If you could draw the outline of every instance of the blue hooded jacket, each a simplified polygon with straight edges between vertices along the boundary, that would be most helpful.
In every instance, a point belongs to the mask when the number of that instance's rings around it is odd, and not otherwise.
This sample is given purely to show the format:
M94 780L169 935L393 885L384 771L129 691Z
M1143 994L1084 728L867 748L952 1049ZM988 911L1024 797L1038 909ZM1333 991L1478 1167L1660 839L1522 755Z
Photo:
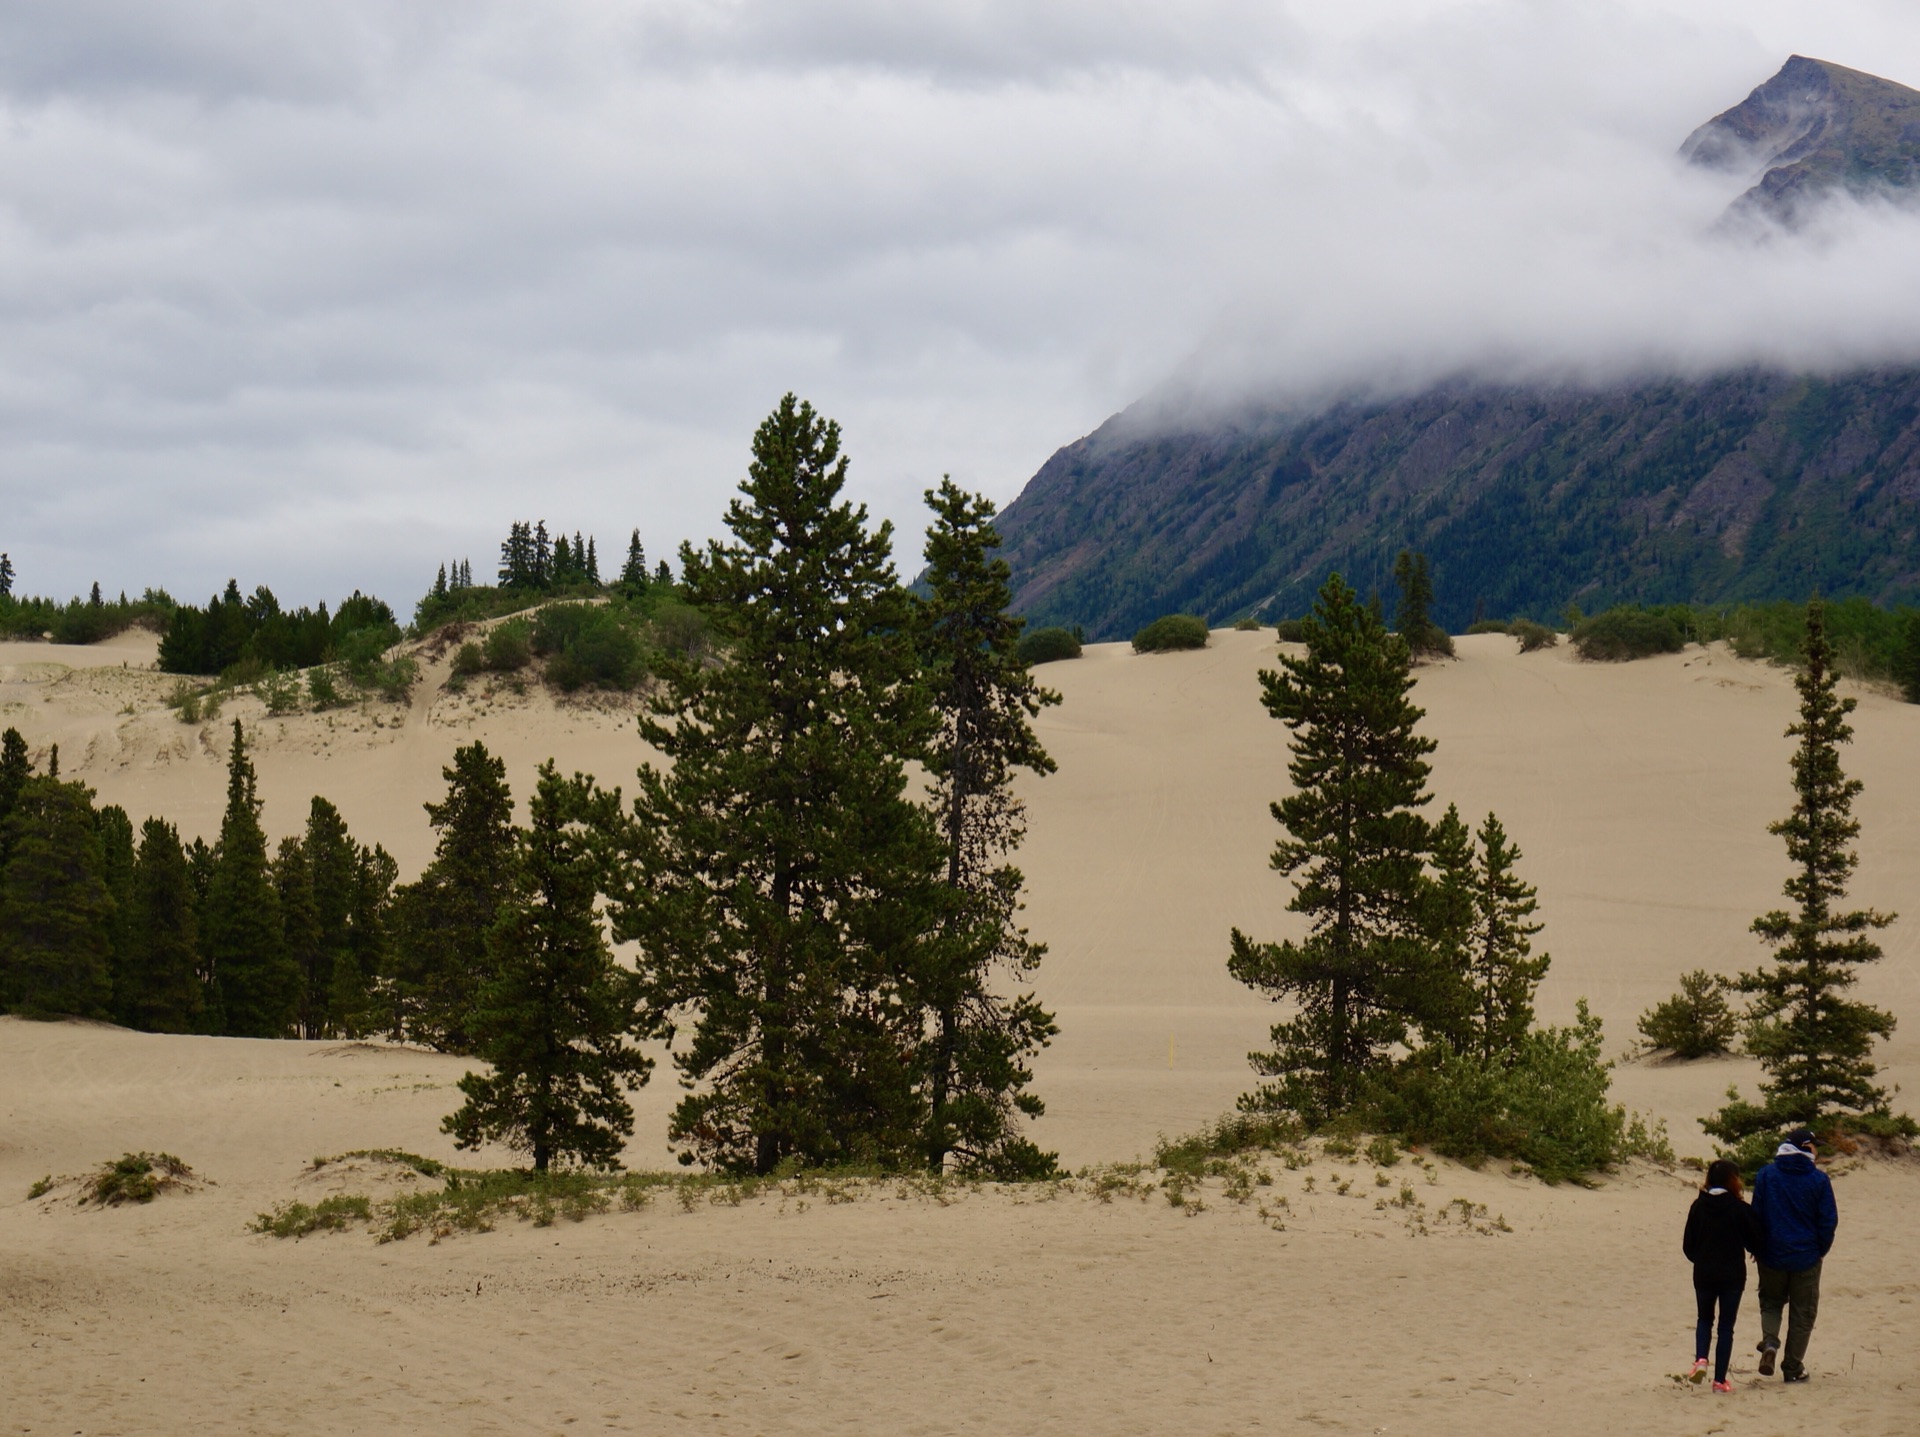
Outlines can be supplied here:
M1830 1180L1804 1152L1789 1149L1761 1168L1755 1178L1752 1207L1765 1228L1766 1239L1760 1260L1768 1267L1787 1272L1800 1272L1818 1264L1830 1249L1838 1225L1837 1209Z

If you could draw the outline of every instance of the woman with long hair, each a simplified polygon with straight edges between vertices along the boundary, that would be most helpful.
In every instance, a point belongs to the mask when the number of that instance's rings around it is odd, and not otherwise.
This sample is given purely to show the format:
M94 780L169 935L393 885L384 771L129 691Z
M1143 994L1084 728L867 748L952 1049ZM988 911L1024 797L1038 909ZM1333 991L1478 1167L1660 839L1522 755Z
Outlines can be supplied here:
M1718 1393L1732 1393L1728 1373L1736 1315L1746 1282L1746 1258L1763 1250L1764 1234L1760 1221L1743 1197L1739 1171L1732 1162L1717 1159L1708 1165L1702 1189L1689 1210L1683 1241L1684 1254L1691 1261L1698 1314L1694 1361L1689 1380L1699 1383L1708 1370L1710 1340L1715 1337L1715 1316L1718 1309L1718 1331L1713 1353L1713 1390Z

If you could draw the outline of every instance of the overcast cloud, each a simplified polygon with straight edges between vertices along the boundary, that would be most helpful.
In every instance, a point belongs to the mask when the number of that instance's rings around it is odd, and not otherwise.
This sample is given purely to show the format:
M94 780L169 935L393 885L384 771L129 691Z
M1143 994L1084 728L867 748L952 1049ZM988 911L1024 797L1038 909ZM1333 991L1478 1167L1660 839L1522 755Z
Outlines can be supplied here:
M635 524L655 554L714 531L758 420L790 388L844 423L856 494L919 540L918 494L946 472L1007 502L1051 451L1170 378L1212 399L1418 380L1459 369L1585 377L1762 360L1827 365L1920 354L1920 229L1906 216L1856 210L1802 241L1741 248L1706 233L1741 182L1682 171L1672 156L1687 132L1803 52L1920 86L1920 11L1906 0L1637 0L1045 3L1028 0L608 0L333 0L19 0L0 11L0 533L31 592L162 585L198 601L230 575L304 602L371 587L407 610L442 558L470 557L479 576L513 517L590 530L613 552Z

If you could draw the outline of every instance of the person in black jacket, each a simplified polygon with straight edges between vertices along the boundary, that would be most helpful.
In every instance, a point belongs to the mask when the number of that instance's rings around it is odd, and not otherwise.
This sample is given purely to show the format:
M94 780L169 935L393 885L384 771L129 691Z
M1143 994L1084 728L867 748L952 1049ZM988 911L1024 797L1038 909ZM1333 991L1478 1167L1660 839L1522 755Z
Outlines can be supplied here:
M1697 1305L1696 1356L1689 1380L1698 1383L1707 1372L1709 1340L1714 1336L1715 1310L1718 1306L1719 1324L1713 1362L1713 1391L1723 1394L1733 1391L1728 1376L1736 1315L1746 1282L1746 1256L1762 1252L1765 1234L1758 1217L1743 1199L1737 1166L1724 1159L1709 1163L1703 1188L1690 1207L1683 1239L1683 1251L1692 1264Z

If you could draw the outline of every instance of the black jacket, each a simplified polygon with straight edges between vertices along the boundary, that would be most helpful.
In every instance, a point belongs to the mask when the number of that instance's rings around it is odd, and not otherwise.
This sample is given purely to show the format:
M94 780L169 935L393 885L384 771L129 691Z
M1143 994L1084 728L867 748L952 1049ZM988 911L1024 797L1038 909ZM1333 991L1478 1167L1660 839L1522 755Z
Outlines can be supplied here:
M1760 1220L1749 1205L1734 1193L1723 1191L1699 1194L1689 1210L1683 1241L1684 1254L1693 1262L1697 1281L1725 1282L1745 1278L1745 1254L1763 1252L1766 1234Z

